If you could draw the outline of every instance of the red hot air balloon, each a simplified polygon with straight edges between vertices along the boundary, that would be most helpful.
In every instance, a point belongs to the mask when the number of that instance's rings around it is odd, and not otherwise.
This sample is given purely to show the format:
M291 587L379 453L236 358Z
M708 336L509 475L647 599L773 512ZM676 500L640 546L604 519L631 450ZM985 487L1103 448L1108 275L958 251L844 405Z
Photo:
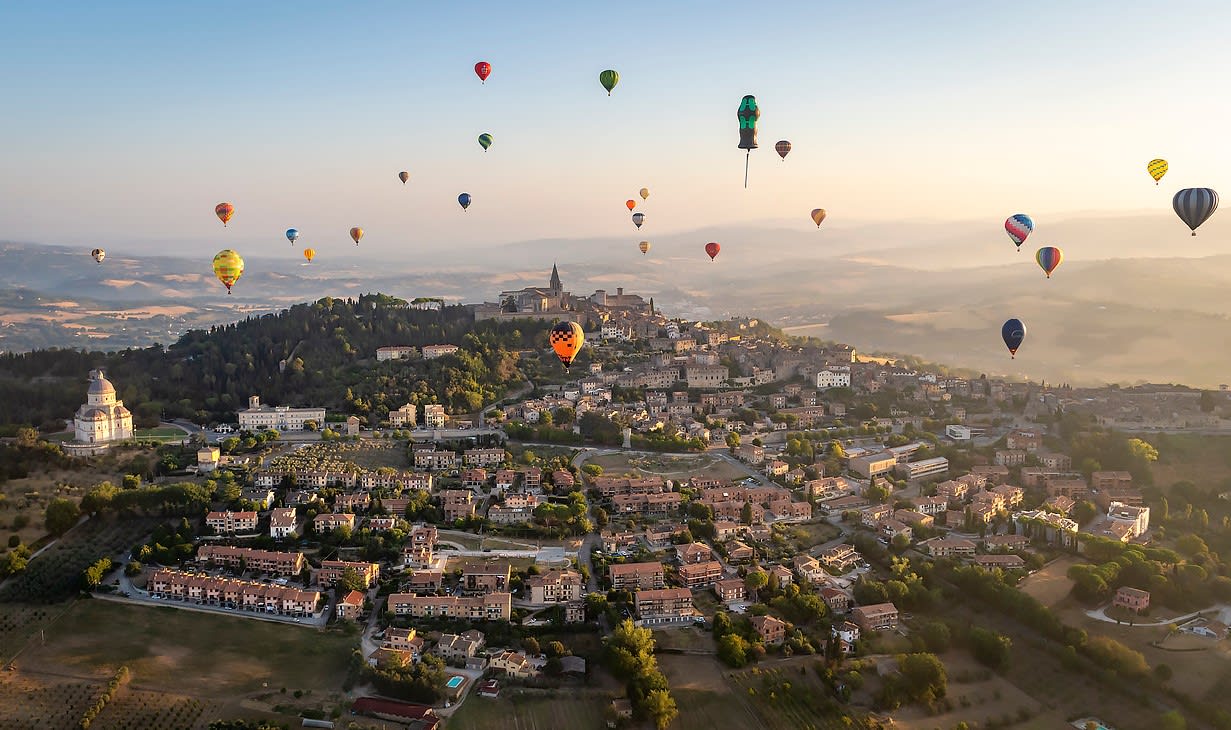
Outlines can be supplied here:
M636 203L634 199L630 199L626 201L626 206L630 212L635 209Z
M491 72L491 64L485 61L476 62L474 69L476 74L480 79L484 84Z
M705 245L705 251L713 261L721 250L720 244L716 242L710 242Z

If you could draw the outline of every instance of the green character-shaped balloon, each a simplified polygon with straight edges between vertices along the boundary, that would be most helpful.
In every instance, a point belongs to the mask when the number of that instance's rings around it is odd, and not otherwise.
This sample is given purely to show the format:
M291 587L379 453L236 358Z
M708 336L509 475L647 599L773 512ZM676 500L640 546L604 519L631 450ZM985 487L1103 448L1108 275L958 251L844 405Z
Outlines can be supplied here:
M755 97L751 95L747 95L742 98L737 114L739 121L739 129L740 139L738 147L742 149L749 150L758 148L756 137L757 133L756 126L760 113Z
M599 77L601 85L607 90L609 97L614 87L618 84L619 78L618 72L609 69L601 72Z

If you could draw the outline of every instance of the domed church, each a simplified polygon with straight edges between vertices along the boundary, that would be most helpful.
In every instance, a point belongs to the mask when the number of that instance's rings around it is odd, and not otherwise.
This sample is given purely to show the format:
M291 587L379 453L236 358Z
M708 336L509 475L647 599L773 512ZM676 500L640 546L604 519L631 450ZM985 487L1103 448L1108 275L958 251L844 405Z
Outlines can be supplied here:
M79 408L75 416L75 441L81 444L101 444L133 438L133 418L129 410L117 399L115 387L104 375L103 370L91 370L87 395L87 402Z

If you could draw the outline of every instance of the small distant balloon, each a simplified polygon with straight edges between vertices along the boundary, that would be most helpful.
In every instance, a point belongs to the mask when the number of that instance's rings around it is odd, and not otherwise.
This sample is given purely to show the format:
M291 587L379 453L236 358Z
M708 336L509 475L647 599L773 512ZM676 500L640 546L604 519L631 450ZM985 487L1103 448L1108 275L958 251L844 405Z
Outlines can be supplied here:
M644 256L651 248L651 244L647 241L641 241L638 245L640 251Z
M827 215L826 210L818 208L813 210L810 215L812 220L814 221L818 228L825 219Z
M1218 195L1214 190L1207 188L1181 189L1173 198L1173 209L1183 222L1191 228L1193 237L1196 235L1196 229L1212 216L1218 206Z
M601 72L599 76L600 83L607 91L609 96L619 81L619 74L614 70L609 69Z
M289 242L293 244L296 242L300 235L298 230L294 228L290 228L286 230L285 235Z
M491 64L485 61L480 61L474 65L474 70L476 74L480 79L483 84L491 73Z
M635 225L637 229L640 229L643 224L646 217L644 213L638 212L633 214L632 221Z
M472 197L469 193L464 192L458 196L458 201L461 207L465 210L469 207L471 203Z
M216 204L215 211L216 215L223 223L225 227L234 214L235 208L231 203L227 202Z
M101 264L106 255L104 250L100 248L95 248L91 251L91 255L96 261L96 262Z
M625 202L626 206L630 212L634 210L637 204L635 200L630 199Z
M364 234L364 230L360 227L352 227L349 232L351 237L354 241L357 247Z
M398 175L399 178L404 185L406 184L411 174L407 171L401 171Z
M709 242L704 247L705 251L713 261L720 252L721 248L720 244L716 242Z
M1041 247L1036 253L1036 261L1044 271L1048 279L1052 273L1059 266L1063 259L1063 252L1058 247Z
M784 161L792 148L791 142L786 140L780 140L775 145L775 150Z
M556 324L549 333L549 341L555 353L567 370L584 344L584 334L582 328L576 322L564 321Z
M303 251L303 255L309 264L311 263L315 256L315 250L312 248L305 248Z
M1005 322L1002 328L1002 338L1012 357L1015 358L1015 354L1022 343L1026 335L1026 329L1023 323L1017 318L1011 318Z
M1152 159L1147 165L1147 172L1158 185L1163 177L1167 172L1169 168L1168 162L1163 159Z
M479 135L478 141L482 148L486 151L492 144L494 140L493 136L489 133L484 133Z
M225 249L216 254L213 260L213 270L216 276L226 287L229 295L232 287L244 273L244 262L238 253L230 249Z
M1005 229L1011 239L1015 244L1020 252L1021 246L1033 230L1034 226L1032 219L1027 215L1018 213L1011 216L1004 222Z
M640 189L639 193L642 200L648 200L650 193L648 188L644 187Z

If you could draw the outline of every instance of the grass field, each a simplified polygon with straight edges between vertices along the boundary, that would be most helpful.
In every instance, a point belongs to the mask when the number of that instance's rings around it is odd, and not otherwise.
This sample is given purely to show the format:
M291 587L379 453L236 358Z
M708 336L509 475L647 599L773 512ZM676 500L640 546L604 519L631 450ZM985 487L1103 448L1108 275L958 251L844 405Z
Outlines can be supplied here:
M596 730L606 727L605 709L616 694L606 692L582 689L553 692L535 690L522 692L512 688L504 688L500 697L495 699L480 697L476 693L467 698L459 710L447 722L447 728L462 730Z
M672 727L681 730L743 730L760 727L758 718L744 698L733 692L723 675L723 668L715 658L661 654L657 656L660 667L668 679L672 694L681 714Z
M1142 436L1159 450L1159 459L1150 466L1155 484L1165 490L1178 481L1191 481L1199 485L1215 485L1224 481L1231 473L1231 436L1200 435L1194 434L1152 434Z
M134 431L134 438L140 439L155 440L167 442L178 442L188 438L190 435L181 429L173 427L160 427L149 429L138 429Z
M602 466L605 475L635 474L649 476L659 476L670 479L685 479L692 476L711 478L727 481L736 481L749 476L745 471L718 456L711 454L681 455L659 455L647 456L628 454L609 454L588 459L587 463Z
M1072 588L1073 582L1067 576L1068 569L1073 565L1085 562L1078 558L1067 556L1053 561L1034 574L1023 579L1018 588L1044 605L1050 607L1054 606L1067 597Z

